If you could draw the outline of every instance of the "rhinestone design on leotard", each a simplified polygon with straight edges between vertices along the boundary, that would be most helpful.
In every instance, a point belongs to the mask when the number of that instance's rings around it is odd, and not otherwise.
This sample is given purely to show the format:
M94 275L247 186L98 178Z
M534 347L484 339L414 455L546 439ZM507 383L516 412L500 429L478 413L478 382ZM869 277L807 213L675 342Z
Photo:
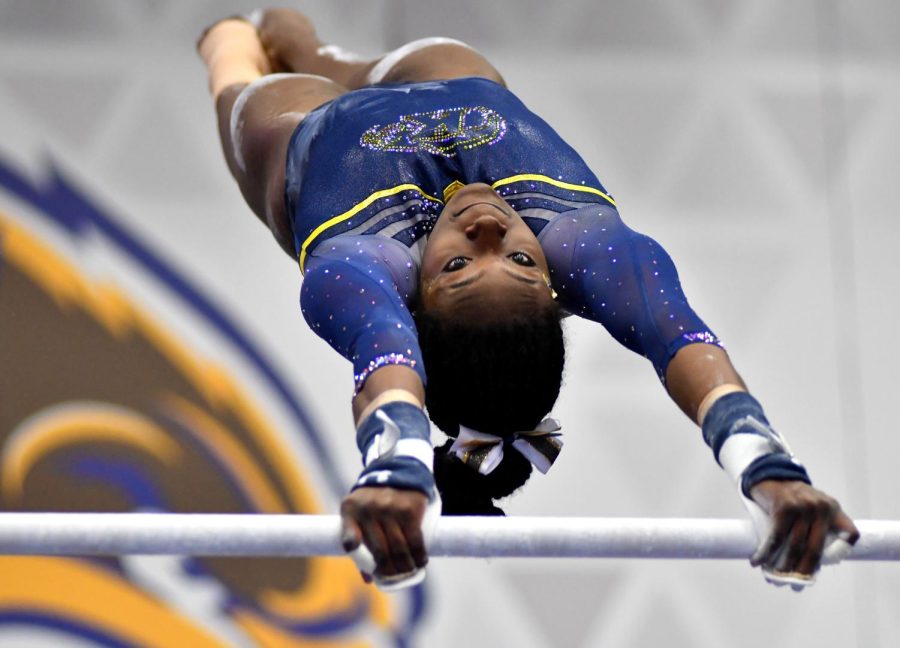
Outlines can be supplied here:
M496 111L482 106L467 106L401 115L396 122L385 125L377 124L367 129L360 138L360 146L376 151L408 153L424 152L445 157L454 157L459 150L469 150L480 146L497 144L507 133L507 120Z
M686 340L692 343L702 343L714 345L724 348L724 345L721 340L710 331L700 331L696 332L685 333L681 336Z
M371 360L365 368L359 373L354 375L354 396L358 394L364 386L367 379L373 372L382 367L390 365L400 365L415 368L417 364L416 360L409 357L401 353L390 353L384 355L378 356Z

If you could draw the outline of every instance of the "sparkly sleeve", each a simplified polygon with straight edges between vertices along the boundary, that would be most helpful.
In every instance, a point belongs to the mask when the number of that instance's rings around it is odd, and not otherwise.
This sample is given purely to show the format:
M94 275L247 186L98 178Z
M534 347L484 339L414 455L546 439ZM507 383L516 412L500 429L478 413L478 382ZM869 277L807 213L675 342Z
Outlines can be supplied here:
M415 294L417 283L417 269L406 246L391 239L375 236L338 236L320 244L307 260L301 292L301 311L313 331L353 364L356 392L360 390L373 371L388 365L405 365L416 371L424 383L425 375L415 328L408 306L411 296Z
M545 226L539 237L550 267L552 285L559 294L562 306L573 314L601 323L615 339L628 348L650 359L660 379L664 380L668 363L678 350L691 343L722 344L691 308L682 290L674 262L656 241L627 227L613 207L598 205L561 214Z

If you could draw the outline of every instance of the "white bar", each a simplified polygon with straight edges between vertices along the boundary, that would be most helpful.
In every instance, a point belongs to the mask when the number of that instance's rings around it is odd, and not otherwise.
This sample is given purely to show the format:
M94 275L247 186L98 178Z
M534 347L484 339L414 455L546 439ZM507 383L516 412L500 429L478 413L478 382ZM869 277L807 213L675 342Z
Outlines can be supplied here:
M123 513L0 513L0 555L111 555L134 554L218 556L316 556L344 554L339 541L340 523L339 516L299 515ZM428 551L431 556L478 557L565 557L711 559L746 559L757 544L749 521L717 519L674 519L513 517L441 517ZM900 560L900 521L857 520L862 536L850 555L849 560Z

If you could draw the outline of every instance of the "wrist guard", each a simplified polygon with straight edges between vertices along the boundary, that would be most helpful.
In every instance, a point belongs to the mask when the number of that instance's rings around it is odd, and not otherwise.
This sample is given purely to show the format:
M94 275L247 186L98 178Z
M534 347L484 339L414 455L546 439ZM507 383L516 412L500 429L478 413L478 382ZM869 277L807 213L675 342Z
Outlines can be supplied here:
M430 425L427 417L419 407L407 402L395 401L378 407L360 426L357 432L357 445L362 454L364 468L353 488L372 486L385 486L394 488L418 490L433 501L435 494L435 486L433 474L433 450L430 440Z
M786 442L770 425L758 401L746 392L732 392L721 397L712 406L704 419L702 428L704 439L711 448L716 459L733 481L739 484L742 494L749 499L750 489L761 481L769 479L802 481L810 485L810 479L804 467L795 460Z

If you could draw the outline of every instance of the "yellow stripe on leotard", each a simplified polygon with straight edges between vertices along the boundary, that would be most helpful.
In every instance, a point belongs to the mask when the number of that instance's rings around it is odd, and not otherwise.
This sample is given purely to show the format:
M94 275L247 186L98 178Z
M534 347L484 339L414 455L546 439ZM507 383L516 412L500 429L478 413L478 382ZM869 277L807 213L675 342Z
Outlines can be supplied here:
M425 193L418 185L408 184L403 184L373 193L347 211L329 219L315 228L305 240L301 246L299 261L301 272L305 272L305 263L310 245L322 234L332 227L351 218L377 200L386 197L408 190L413 190L418 192L428 199L444 205L444 201ZM493 189L520 181L536 181L546 183L564 189L594 194L603 198L615 207L615 201L607 194L600 190L593 187L569 183L539 174L521 174L498 180L491 185ZM456 180L446 188L451 190L450 195L463 185ZM450 198L445 189L445 198Z
M498 187L522 181L535 181L547 183L557 187L574 191L578 191L595 194L607 200L611 205L616 206L615 202L609 195L598 189L582 185L577 185L559 180L540 174L521 174L499 180L491 184L492 188L497 189Z
M443 204L441 200L426 193L418 186L411 184L403 184L373 193L346 212L331 218L315 228L302 244L299 259L301 272L305 272L305 262L309 247L313 241L328 229L351 218L377 200L386 197L408 190L417 191L428 199Z

